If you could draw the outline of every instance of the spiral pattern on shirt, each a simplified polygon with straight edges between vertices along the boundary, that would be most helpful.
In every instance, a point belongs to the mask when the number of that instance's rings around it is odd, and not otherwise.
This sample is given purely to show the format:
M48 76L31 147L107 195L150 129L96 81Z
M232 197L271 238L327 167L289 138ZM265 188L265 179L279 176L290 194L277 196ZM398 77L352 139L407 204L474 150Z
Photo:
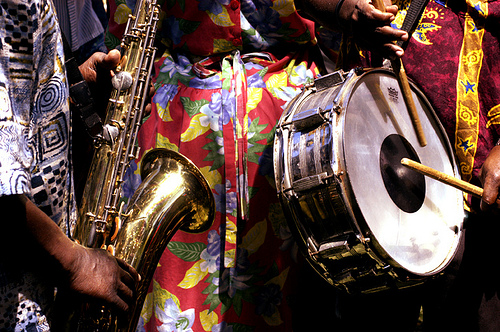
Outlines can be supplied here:
M65 90L65 86L61 78L57 76L54 76L47 82L40 92L37 98L36 103L36 110L38 114L53 111L58 109L63 101L65 100L66 96Z

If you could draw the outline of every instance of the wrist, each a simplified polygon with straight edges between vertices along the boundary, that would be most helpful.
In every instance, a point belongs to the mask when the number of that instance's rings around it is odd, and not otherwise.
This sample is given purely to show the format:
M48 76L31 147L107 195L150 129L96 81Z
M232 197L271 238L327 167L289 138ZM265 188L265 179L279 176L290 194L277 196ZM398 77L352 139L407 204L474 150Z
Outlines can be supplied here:
M343 26L342 19L341 21L340 15L340 11L345 1L346 0L339 0L336 5L334 13L336 24L339 28L342 28Z
M356 9L357 1L347 0L339 0L335 8L335 14L336 24L341 31L345 33L351 32L351 27L354 13Z
M58 280L65 277L67 271L69 271L78 259L82 252L83 247L77 244L67 237L65 233L61 230L57 224L30 201L26 199L25 203L26 215L26 226L29 233L34 241L35 249L39 251L41 261L37 262L43 267L45 264L48 268L47 271Z

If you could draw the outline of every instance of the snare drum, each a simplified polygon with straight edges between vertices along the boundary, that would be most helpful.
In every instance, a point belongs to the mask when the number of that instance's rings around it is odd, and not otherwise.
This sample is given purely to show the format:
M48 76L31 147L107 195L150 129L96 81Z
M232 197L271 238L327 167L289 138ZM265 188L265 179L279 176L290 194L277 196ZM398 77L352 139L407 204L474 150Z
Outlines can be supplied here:
M425 147L420 146L394 73L385 69L368 70L353 70L347 73L340 71L318 79L289 103L278 124L274 145L274 166L277 191L291 229L310 264L331 284L350 293L370 293L392 288L404 288L419 284L442 271L453 258L461 238L464 218L463 195L459 190L402 166L400 162L404 156L452 176L459 177L454 155L447 137L431 106L423 94L415 85L411 84L412 94L427 142Z

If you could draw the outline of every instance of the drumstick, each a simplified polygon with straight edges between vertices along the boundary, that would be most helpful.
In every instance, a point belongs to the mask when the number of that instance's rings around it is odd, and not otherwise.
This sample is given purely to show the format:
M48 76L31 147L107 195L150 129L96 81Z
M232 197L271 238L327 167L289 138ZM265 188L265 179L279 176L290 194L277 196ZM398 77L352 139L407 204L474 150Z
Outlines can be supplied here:
M483 193L483 189L464 181L419 163L407 158L402 158L401 164L421 173L441 182L442 182L462 191L475 196L481 198Z
M403 98L407 107L409 114L411 120L417 136L417 138L421 146L423 147L427 145L427 141L424 133L422 127L417 111L412 95L411 90L401 58L395 60L391 60L391 63L394 70L401 90L403 94ZM383 0L371 0L375 8L385 13L385 5Z

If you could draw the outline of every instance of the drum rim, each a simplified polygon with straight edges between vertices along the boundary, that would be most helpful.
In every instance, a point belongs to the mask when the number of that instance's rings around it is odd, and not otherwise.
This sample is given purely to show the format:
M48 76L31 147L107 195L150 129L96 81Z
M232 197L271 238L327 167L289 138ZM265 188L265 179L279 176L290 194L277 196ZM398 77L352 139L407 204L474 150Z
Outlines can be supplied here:
M425 273L416 273L405 268L384 249L375 236L371 236L371 230L360 209L347 172L345 153L345 117L347 112L342 111L337 116L337 124L331 126L342 130L341 134L336 139L332 139L332 144L335 148L334 153L339 164L339 170L344 170L339 192L346 211L349 215L351 222L356 229L354 233L360 242L370 249L375 259L392 266L398 277L402 276L411 279L419 280L423 277L431 277L439 273L448 266L457 252L463 235L463 221L465 217L464 202L460 199L462 222L457 234L453 248L451 248L446 260L432 271ZM290 228L302 253L312 268L321 275L321 277L338 288L343 288L348 291L348 286L344 284L337 284L328 278L329 271L322 264L312 257L305 237L309 235L301 229L300 220L294 213L294 209L283 192L281 177L285 178L285 171L282 166L284 138L282 127L284 120L301 107L303 102L311 92L309 88L292 99L288 104L278 122L274 144L274 159L275 183L281 205ZM426 105L429 112L429 116L438 128L443 139L445 149L455 175L460 175L457 161L448 137L431 104L423 92L414 82L410 80L410 86L412 90L421 100ZM339 101L338 105L341 110L346 110L355 89L365 75L370 75L376 73L382 73L393 77L397 77L392 70L385 68L365 69L361 74L355 77L354 84L348 88Z
M462 225L458 231L454 245L446 257L443 263L439 264L434 270L422 273L411 271L404 267L386 251L379 241L376 236L373 236L369 226L362 213L352 187L348 172L344 172L346 178L342 182L345 187L349 187L347 198L356 203L352 212L357 218L352 221L357 224L361 231L362 236L370 239L367 246L374 246L376 249L374 253L383 261L412 275L425 277L432 276L442 271L449 265L459 249L459 245L463 234L463 221L465 218L465 212L463 199L460 203L463 213L461 213ZM446 132L432 105L421 89L409 78L410 86L412 90L425 104L429 110L429 114L439 129L444 143L448 159L451 163L453 171L455 176L460 176L457 160ZM396 78L395 74L392 70L385 68L370 68L357 77L355 84L351 86L346 97L341 99L341 106L344 111L350 101L353 92L364 76L376 73L382 73L390 76ZM343 158L339 158L342 164L342 169L347 170L345 150L345 117L347 112L343 111L341 115L342 138L339 142L339 152Z

